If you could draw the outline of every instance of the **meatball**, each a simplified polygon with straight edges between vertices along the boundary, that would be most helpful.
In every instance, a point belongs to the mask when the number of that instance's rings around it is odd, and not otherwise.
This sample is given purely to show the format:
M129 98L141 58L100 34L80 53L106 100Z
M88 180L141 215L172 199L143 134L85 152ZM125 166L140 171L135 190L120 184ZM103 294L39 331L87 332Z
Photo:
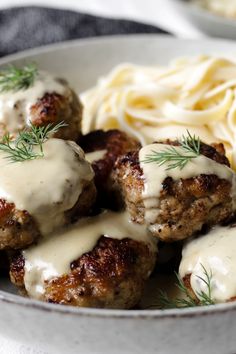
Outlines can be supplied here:
M200 157L204 156L208 158L205 162L205 170L213 159L216 169L222 166L222 171L229 175L230 179L222 178L214 173L210 174L201 173L200 167L195 163L193 171L195 177L187 178L181 178L175 179L168 176L167 171L162 165L162 173L166 173L166 177L162 180L154 181L160 190L158 197L155 196L150 199L151 203L150 208L146 206L143 194L146 187L146 182L143 169L139 160L139 151L137 150L129 153L119 158L116 162L113 174L113 178L117 186L121 191L129 212L133 221L141 224L146 223L153 235L166 242L177 241L189 237L206 225L209 226L224 222L232 217L234 213L232 198L233 181L234 173L229 167L228 159L224 156L222 143L217 148L201 143L200 148ZM153 163L153 167L157 176L160 170L160 165ZM151 211L155 213L151 221L146 218L146 214ZM166 141L165 146L173 145L178 146L179 142L174 142ZM181 176L181 169L177 171Z
M30 214L25 210L17 210L14 203L7 203L5 199L0 199L0 250L17 249L26 247L31 244L39 238L40 232L36 222Z
M42 298L43 301L60 304L84 307L128 309L134 307L140 299L145 282L153 270L156 256L155 251L151 250L145 243L126 238L121 240L101 236L97 244L93 250L84 254L78 259L74 261L70 264L70 272L62 276L53 278L45 283L45 291ZM22 253L12 259L10 270L11 281L20 288L22 293L27 294L26 290L24 286L24 265L25 261Z
M113 185L113 181L111 177L111 173L114 167L115 162L118 157L130 151L133 151L140 148L140 143L123 132L118 130L110 130L108 131L96 130L82 137L80 141L80 145L86 154L86 158L91 162L95 175L95 183L98 193L98 206L107 207L114 209L119 208L120 204L119 195Z
M10 164L6 161L4 153L0 154L1 167L0 184L0 250L7 250L24 248L37 241L40 236L46 236L58 228L64 225L76 220L80 217L88 214L96 199L96 189L93 180L94 173L88 162L86 161L82 150L74 143L58 139L50 139L43 144L43 148L44 156L36 159Z
M210 302L217 303L231 301L236 299L236 283L235 278L236 260L235 256L236 248L236 225L235 224L228 226L221 226L213 228L208 234L201 234L187 242L183 248L182 255L182 259L179 268L180 277L188 290L191 296L195 299L196 303L202 303L203 298L202 294L204 294L212 301Z
M66 90L63 96L56 93L46 93L43 97L38 100L36 104L32 105L30 110L31 114L31 121L33 125L38 126L44 126L50 123L56 124L63 121L68 125L64 129L60 129L54 135L54 137L63 139L68 140L76 141L80 136L81 129L82 111L82 105L78 97L74 91L65 84Z
M55 124L63 121L68 125L63 129L61 129L53 135L55 137L67 140L71 140L75 141L79 138L81 130L82 108L82 104L74 91L69 86L66 80L54 78L51 74L39 71L32 86L27 89L9 93L1 93L0 96L0 137L3 137L7 132L14 138L18 132L28 128L30 122L36 126L44 126L50 123Z

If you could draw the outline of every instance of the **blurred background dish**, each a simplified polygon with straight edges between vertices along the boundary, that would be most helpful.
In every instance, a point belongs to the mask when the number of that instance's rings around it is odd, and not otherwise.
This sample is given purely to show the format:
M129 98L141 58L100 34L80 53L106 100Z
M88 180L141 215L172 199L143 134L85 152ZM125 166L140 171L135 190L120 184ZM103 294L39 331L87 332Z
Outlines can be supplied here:
M191 24L204 35L223 38L236 39L236 20L232 17L220 15L210 11L202 6L201 6L196 2L192 1L180 0L169 0L171 1L176 12L176 14L181 14L187 22ZM223 1L220 2L223 3Z

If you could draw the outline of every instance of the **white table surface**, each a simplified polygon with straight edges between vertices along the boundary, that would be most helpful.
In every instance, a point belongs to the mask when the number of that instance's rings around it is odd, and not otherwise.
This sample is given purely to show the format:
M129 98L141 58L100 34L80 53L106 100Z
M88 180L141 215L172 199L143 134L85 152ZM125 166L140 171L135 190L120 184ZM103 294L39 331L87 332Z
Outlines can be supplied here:
M177 36L184 37L198 38L202 36L202 33L196 30L191 24L187 23L183 17L173 5L171 0L105 0L50 0L50 5L47 0L29 0L0 0L0 9L12 6L25 6L23 5L47 6L77 10L92 14L110 17L131 19L147 23L158 26L169 31ZM0 333L0 354L49 354L40 350L40 348L30 348L22 344L1 336Z

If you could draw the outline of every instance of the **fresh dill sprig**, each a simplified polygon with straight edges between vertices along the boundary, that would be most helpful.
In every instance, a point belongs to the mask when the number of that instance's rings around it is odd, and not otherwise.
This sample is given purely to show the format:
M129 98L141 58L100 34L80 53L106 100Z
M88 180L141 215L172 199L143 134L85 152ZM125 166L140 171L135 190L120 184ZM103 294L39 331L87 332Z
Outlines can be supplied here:
M215 303L212 297L212 272L208 273L204 266L202 264L201 266L206 279L202 278L204 277L197 276L200 280L206 284L207 288L206 292L202 291L196 293L197 299L191 294L178 274L176 272L177 281L176 285L184 297L178 297L174 299L170 299L166 293L160 290L159 297L159 304L162 309L173 308L181 308L201 306L214 305Z
M215 303L212 298L212 272L210 269L210 273L208 273L205 267L201 264L201 266L203 269L204 276L207 278L205 280L203 277L197 276L197 278L203 282L207 287L207 292L202 292L204 291L198 292L197 291L197 295L201 302L205 305L211 305L215 304Z
M30 129L28 130L26 129L19 133L17 140L23 141L28 144L31 145L39 145L46 141L50 136L54 134L60 129L67 126L67 124L63 121L62 121L55 125L52 123L50 123L45 126L34 126L31 121L29 124Z
M189 298L186 299L178 298L171 300L165 292L160 291L159 296L160 296L159 301L159 306L163 309L180 308L193 307L197 306L196 302L193 301L193 299Z
M27 160L31 160L42 157L44 156L43 149L43 144L51 135L56 133L60 128L67 126L63 121L55 125L51 123L47 125L42 127L36 126L31 123L29 130L25 130L19 133L18 137L14 140L11 140L9 133L5 134L0 144L0 151L3 151L8 154L4 157L12 162L21 162ZM37 152L34 151L34 146L39 146L39 151Z
M199 156L200 154L200 139L194 135L192 136L187 129L187 136L183 136L179 142L181 148L186 152L184 153L180 151L174 146L170 146L163 150L159 151L152 150L151 153L145 156L145 160L142 161L145 163L156 163L160 166L167 163L167 170L178 168L181 170L184 168L189 161Z
M12 65L11 65L5 69L0 72L0 91L1 93L11 91L15 92L21 90L25 90L32 86L38 73L38 70L35 64L29 64L22 67L23 68L18 68Z
M43 156L42 154L36 153L33 150L33 146L26 143L25 143L19 139L15 141L12 141L8 132L3 138L1 142L0 143L0 151L3 151L7 153L6 158L7 159L8 159L12 162L20 162L26 160L31 160Z
M194 133L193 137L187 129L187 136L183 135L182 137L182 141L181 139L180 142L181 147L187 151L195 153L197 156L200 155L200 147L201 141L200 143L200 138L195 136L195 134Z

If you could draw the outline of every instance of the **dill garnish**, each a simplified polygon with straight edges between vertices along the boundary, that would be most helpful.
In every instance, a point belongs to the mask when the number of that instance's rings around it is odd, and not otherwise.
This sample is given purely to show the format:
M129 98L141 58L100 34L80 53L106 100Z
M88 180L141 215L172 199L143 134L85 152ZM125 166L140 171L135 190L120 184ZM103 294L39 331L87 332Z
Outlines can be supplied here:
M212 272L208 273L204 266L202 264L201 266L206 279L199 276L196 277L206 284L207 288L206 292L201 291L196 293L197 298L192 295L187 288L178 274L176 272L177 281L176 285L179 290L184 297L178 297L174 299L170 299L166 293L162 291L160 293L159 302L161 309L174 308L181 308L201 306L214 305L215 303L212 297L211 288L212 290Z
M21 90L25 90L32 86L38 73L38 70L34 64L29 64L20 68L10 65L10 66L0 72L0 92L6 92L11 91L15 92Z
M144 163L156 163L160 166L167 163L167 170L178 168L181 170L184 168L189 161L199 156L200 154L200 141L199 137L193 136L187 130L187 136L183 136L179 142L181 147L183 151L178 150L178 147L170 146L161 151L152 150L150 154L146 155L145 158Z
M43 144L51 135L55 133L61 128L67 126L63 121L55 125L51 123L45 126L39 127L40 126L35 126L30 122L30 129L19 132L18 136L15 140L11 140L9 133L5 134L0 143L0 151L3 151L8 154L4 157L10 160L10 162L21 162L27 160L31 160L42 157L44 156L43 149ZM37 152L34 151L34 146L39 146L39 151Z
M57 124L50 123L44 126L36 126L31 123L29 124L30 130L25 130L19 133L17 140L19 139L31 145L39 145L46 141L49 137L50 136L54 134L60 129L67 126L67 124L63 121L62 121Z

